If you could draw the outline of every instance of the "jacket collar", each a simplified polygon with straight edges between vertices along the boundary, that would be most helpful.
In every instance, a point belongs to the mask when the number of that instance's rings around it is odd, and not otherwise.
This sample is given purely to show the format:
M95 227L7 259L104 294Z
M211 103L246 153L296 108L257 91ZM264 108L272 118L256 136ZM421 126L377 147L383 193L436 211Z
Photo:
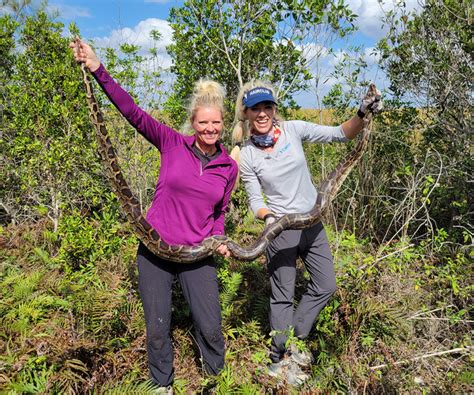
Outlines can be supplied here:
M234 162L232 158L230 157L223 144L219 141L218 142L219 146L222 152L222 154L220 155L214 160L207 165L213 166L211 165L230 165ZM195 143L196 137L193 133L193 135L184 136L184 139L186 147L191 151L193 155L195 155L193 151L192 150L192 145Z

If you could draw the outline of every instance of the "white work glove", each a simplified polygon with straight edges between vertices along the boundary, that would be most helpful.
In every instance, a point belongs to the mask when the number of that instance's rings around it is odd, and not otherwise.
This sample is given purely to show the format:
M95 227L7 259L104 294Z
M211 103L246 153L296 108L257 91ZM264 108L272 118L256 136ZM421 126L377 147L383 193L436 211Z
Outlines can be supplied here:
M377 113L381 111L383 107L383 103L381 99L381 92L376 88L374 84L371 84L367 93L361 102L360 107L357 114L360 118L364 118L367 112Z
M277 221L276 215L270 212L266 214L263 219L265 224L265 227L267 227Z

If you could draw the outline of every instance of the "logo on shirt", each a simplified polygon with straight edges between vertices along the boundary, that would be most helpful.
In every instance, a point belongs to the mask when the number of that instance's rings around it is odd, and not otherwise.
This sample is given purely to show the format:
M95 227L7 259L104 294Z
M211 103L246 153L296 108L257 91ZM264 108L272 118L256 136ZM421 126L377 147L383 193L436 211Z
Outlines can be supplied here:
M278 151L278 154L282 154L287 151L290 148L291 144L292 143L288 143Z

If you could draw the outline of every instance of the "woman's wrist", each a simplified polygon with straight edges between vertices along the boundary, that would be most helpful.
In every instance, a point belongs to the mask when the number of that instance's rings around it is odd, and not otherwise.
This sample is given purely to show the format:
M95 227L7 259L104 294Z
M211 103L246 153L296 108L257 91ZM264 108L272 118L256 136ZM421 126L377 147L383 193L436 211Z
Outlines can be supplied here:
M100 61L96 61L98 62L91 62L90 67L89 65L89 70L93 73L97 71L100 67L101 64Z

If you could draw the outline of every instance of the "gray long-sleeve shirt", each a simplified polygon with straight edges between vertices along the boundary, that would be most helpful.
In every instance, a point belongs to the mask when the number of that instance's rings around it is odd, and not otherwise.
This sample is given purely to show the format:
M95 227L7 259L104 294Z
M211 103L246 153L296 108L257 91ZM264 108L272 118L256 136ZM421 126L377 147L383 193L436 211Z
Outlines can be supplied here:
M303 141L326 143L337 141L342 142L348 141L341 127L324 126L302 121L286 121L281 123L280 128L282 132L272 152L266 152L256 147L250 140L246 141L241 151L241 161L240 166L241 176L248 194L251 208L255 215L260 208L266 208L275 213L278 217L288 213L304 213L310 211L316 201L317 191L312 182L311 177L303 151ZM266 202L262 193L266 196Z

